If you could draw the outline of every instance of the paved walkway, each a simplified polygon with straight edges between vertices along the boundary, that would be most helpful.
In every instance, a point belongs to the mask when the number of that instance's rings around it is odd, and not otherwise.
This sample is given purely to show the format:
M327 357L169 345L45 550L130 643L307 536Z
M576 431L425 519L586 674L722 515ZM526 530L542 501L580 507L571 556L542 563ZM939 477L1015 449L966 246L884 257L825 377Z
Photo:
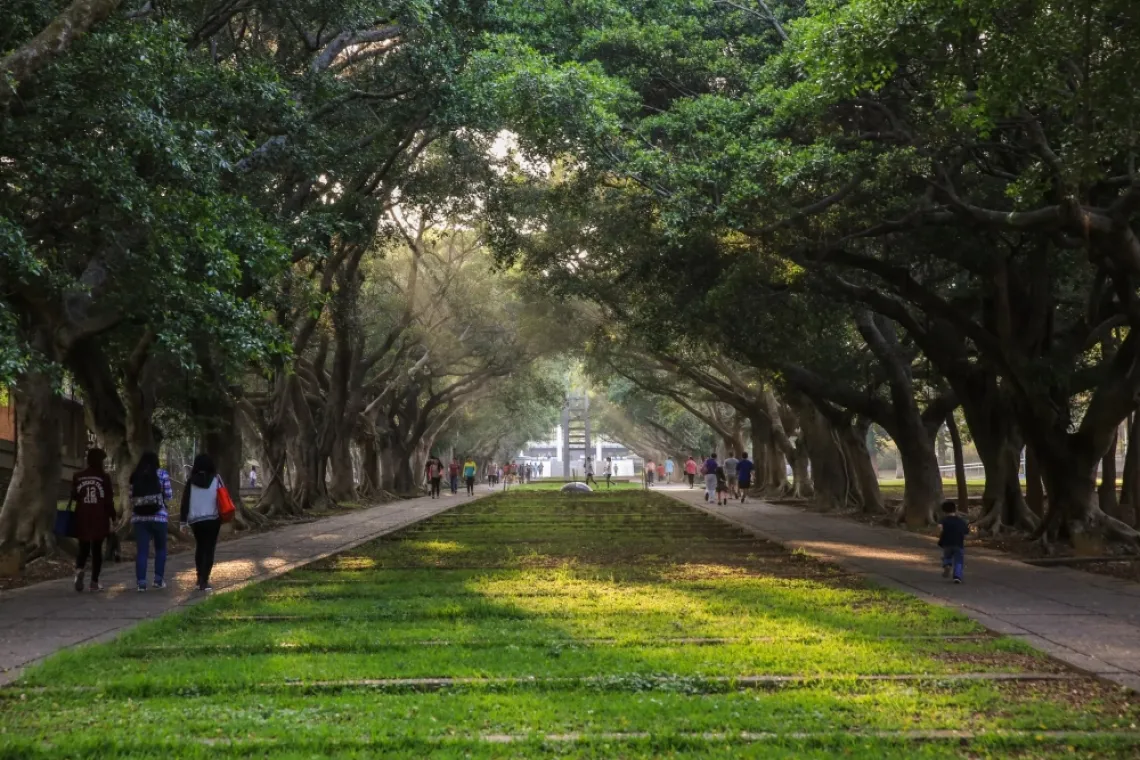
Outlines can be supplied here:
M1140 691L1140 584L1065 568L1045 568L1028 565L1001 553L967 548L965 583L957 586L941 578L940 559L934 538L788 507L756 502L718 506L704 503L702 490L676 486L656 489L745 528L760 536L875 577L883 583L910 592L930 602L955 608L996 632L1015 636L1075 667Z
M82 643L108 639L139 622L202 600L203 595L195 591L196 581L192 551L169 556L166 573L169 589L139 594L135 588L134 563L105 564L101 580L108 589L100 594L74 592L73 579L49 581L0 594L0 685L13 681L24 667L60 649ZM211 582L217 592L231 591L248 584L280 575L300 566L352 548L379 536L472 500L462 495L434 500L426 497L390 503L361 511L279 529L219 543ZM480 485L475 498L491 493Z

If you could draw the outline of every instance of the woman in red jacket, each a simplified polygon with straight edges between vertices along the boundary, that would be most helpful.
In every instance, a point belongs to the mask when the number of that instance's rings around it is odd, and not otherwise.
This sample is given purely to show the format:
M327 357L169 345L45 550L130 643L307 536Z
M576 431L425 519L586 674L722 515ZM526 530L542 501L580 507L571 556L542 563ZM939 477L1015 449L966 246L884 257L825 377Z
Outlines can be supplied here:
M80 593L84 590L85 566L89 555L92 562L92 571L90 589L94 593L103 589L99 582L103 553L103 542L111 532L113 523L116 517L112 480L103 468L107 454L101 449L95 448L88 451L86 456L87 468L73 475L72 498L76 505L73 525L79 545L76 565L75 588Z

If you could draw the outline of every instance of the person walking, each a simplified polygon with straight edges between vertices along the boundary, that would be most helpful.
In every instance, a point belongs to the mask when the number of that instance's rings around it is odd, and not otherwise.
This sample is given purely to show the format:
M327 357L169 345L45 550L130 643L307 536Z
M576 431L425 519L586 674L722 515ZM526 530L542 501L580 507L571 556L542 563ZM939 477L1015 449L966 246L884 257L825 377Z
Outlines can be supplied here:
M719 466L715 452L706 459L703 470L705 477L705 482L706 486L705 493L705 501L712 502L716 499L716 492L717 478L716 473Z
M656 466L655 461L651 460L646 463L646 470L645 474L647 487L652 488L656 474Z
M443 471L443 465L440 459L436 456L432 454L427 463L425 469L429 484L429 491L431 498L436 499L440 497L441 493L441 483Z
M458 495L458 490L459 478L461 467L457 457L453 457L448 467L449 484L452 495Z
M741 457L737 464L737 480L740 502L745 504L746 492L751 486L754 464L749 458L747 451L741 453Z
M657 463L657 480L659 484L664 485L666 484L666 469L664 463Z
M588 485L592 482L596 487L598 485L594 475L594 465L591 457L587 456L585 459L584 467L585 473L585 484Z
M477 470L477 464L472 458L468 457L463 466L463 475L465 480L467 495L474 496L475 477Z
M737 495L738 471L739 461L730 450L722 465L725 473L727 487L733 498L735 499Z
M198 590L205 593L213 592L213 588L210 584L210 577L214 565L216 549L222 524L218 500L219 492L223 485L213 460L207 454L200 454L195 457L187 484L182 493L180 513L180 532L192 531L195 542L195 563Z
M154 571L152 589L165 589L164 573L167 555L168 503L174 498L169 473L160 466L158 455L149 451L143 453L129 480L132 515L131 519L137 546L136 567L137 590L144 593L147 589L146 579L150 544L154 544Z
M727 476L723 465L716 468L715 474L716 480L717 505L727 505L728 497L730 491Z
M256 465L251 465L249 476L249 487L252 489L257 489L258 485L258 474Z
M689 485L690 489L695 488L695 478L697 471L697 464L693 456L691 454L685 463L684 468L685 475Z
M665 481L671 483L673 479L675 471L675 464L671 457L667 457L664 464L665 466Z
M103 558L103 541L111 534L113 523L117 516L114 506L113 484L104 467L106 452L98 448L92 448L86 454L86 468L73 475L71 498L76 505L73 521L78 547L74 588L78 592L84 591L85 579L85 567L89 556L92 564L90 591L95 592L104 590L99 581Z
M604 474L607 486L607 488L612 488L613 466L612 458L607 456L604 468Z
M969 532L969 524L957 514L957 505L952 501L944 501L941 507L944 516L939 523L941 530L938 543L942 553L943 578L948 578L952 575L954 583L959 584L963 582L964 562L964 541Z

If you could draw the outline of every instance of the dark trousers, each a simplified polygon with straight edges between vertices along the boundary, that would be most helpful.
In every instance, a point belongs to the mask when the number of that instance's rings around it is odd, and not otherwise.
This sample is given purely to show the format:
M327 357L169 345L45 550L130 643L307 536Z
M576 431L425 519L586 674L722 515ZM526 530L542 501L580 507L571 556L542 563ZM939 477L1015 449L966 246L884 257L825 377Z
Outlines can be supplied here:
M690 488L693 488L695 484L695 474L690 473L686 473L686 477L688 481Z
M458 490L458 476L450 476L449 481L450 489L453 494L457 494Z
M214 565L216 548L222 523L219 519L197 521L190 526L195 538L195 562L199 588L207 585Z
M166 522L150 521L134 522L133 528L137 544L136 569L136 575L137 581L140 585L145 584L149 555L149 545L153 542L155 549L154 578L156 582L163 579L167 554L167 547L168 527Z
M963 578L964 564L964 547L942 547L942 567L952 567L953 577L959 579Z
M86 541L80 540L78 543L78 551L76 563L77 570L84 570L87 561L89 555L92 562L92 572L91 579L93 583L98 581L102 566L103 556L102 549L103 539L91 541Z
M473 495L474 493L475 480L474 476L469 476L471 477L466 477L466 487L468 495Z
M441 486L441 477L430 478L430 495L434 498L440 496Z

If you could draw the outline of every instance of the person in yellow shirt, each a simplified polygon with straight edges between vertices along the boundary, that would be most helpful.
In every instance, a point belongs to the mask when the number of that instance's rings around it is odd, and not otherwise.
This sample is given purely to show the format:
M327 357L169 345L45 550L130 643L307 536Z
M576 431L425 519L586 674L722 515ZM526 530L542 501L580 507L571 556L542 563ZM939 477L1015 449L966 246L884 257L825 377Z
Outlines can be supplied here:
M466 483L467 493L470 497L474 495L475 478L477 470L477 466L475 462L472 458L467 458L463 466L463 475Z

